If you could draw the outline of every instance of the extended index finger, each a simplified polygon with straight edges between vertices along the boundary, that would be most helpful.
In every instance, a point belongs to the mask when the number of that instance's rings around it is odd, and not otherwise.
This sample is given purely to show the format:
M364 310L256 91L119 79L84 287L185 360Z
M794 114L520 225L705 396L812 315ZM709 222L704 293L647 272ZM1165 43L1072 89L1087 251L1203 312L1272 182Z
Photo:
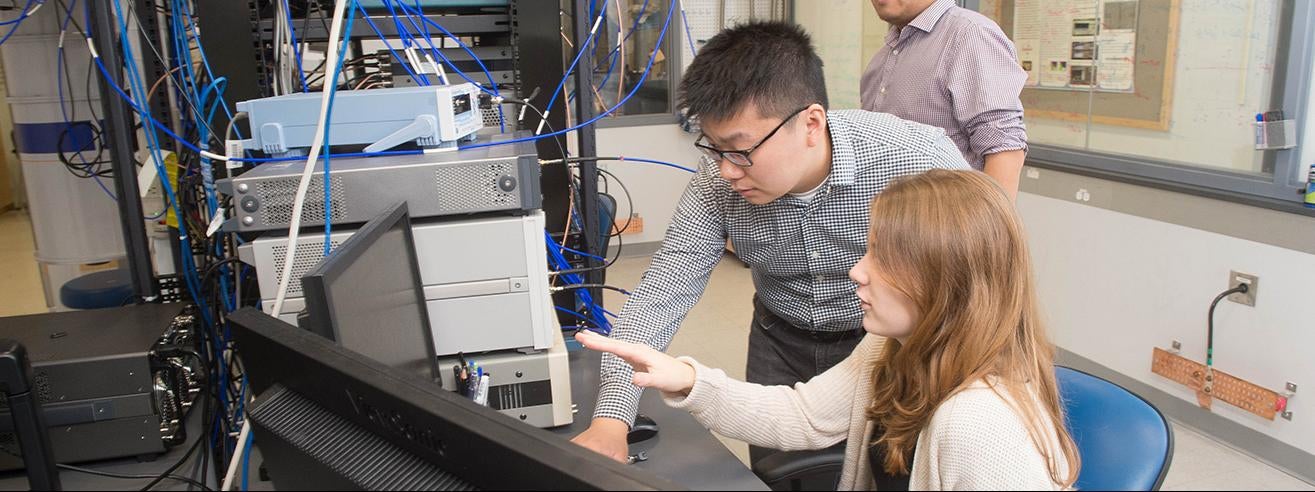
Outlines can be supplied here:
M628 361L641 362L645 353L646 346L636 344L613 339L587 331L582 331L576 335L576 340L588 349L603 352L611 353Z

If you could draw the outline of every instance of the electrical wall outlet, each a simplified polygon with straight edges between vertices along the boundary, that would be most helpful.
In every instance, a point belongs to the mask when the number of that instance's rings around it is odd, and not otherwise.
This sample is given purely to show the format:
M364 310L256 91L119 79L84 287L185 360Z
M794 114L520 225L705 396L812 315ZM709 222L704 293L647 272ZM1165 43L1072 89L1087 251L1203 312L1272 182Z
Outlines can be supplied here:
M1255 306L1256 299L1258 288L1258 276L1231 271L1229 277L1228 288L1233 288L1244 283L1248 285L1248 291L1245 293L1235 293L1228 296L1227 299L1233 302L1249 306Z

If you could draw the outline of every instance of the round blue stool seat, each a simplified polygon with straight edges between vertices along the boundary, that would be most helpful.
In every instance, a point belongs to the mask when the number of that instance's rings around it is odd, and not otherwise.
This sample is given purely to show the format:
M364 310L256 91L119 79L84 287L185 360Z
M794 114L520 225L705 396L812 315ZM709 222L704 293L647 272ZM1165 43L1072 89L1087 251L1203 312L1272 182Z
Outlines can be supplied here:
M64 284L60 289L60 302L66 307L76 309L95 309L117 307L122 306L132 299L133 293L130 276L126 269L118 269L95 272L78 277Z

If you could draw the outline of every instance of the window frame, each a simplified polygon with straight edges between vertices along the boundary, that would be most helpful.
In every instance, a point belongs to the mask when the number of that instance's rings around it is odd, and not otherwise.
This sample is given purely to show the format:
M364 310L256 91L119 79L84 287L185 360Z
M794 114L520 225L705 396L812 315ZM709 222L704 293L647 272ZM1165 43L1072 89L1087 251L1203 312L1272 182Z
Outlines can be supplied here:
M668 106L669 112L631 115L610 115L595 122L596 128L615 128L669 124L676 124L679 120L675 110L676 102L676 93L682 71L682 64L683 50L677 48L684 45L675 42L683 43L685 34L683 22L679 14L679 5L663 40L663 49L666 54L667 69L673 72L669 74Z
M1026 160L1029 165L1215 198L1308 215L1315 215L1315 209L1305 208L1301 202L1305 188L1301 158L1302 146L1300 140L1295 148L1264 151L1263 168L1273 173L1251 173L1178 163L1164 160L1030 142ZM1315 3L1303 0L1280 0L1280 20L1277 52L1282 56L1276 57L1274 86L1269 107L1280 108L1296 123L1298 140L1304 138L1310 106L1310 94L1315 56ZM977 11L981 0L958 0L960 6Z
M687 32L683 18L678 11L673 18L664 41L668 63L672 71L668 96L670 112L664 113L610 116L595 123L598 128L616 128L680 123L680 116L676 107L679 84L683 77L685 65L683 48L687 42L685 38ZM784 0L785 22L794 23L794 0Z

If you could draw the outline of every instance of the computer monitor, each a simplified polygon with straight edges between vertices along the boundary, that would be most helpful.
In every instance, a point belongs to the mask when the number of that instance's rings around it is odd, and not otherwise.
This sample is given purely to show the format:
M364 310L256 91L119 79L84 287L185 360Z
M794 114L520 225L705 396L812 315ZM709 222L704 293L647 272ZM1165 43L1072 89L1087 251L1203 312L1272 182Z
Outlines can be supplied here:
M251 308L245 308L229 316L238 351L256 399L249 412L253 432L276 488L364 488L403 489L441 487L523 490L665 490L682 488L643 470L623 465L572 443L562 437L518 421L445 390L411 373L393 368Z
M419 375L431 381L439 381L438 366L406 202L399 202L367 223L328 255L301 279L306 305L306 316L299 321L303 326L348 348L390 366Z

